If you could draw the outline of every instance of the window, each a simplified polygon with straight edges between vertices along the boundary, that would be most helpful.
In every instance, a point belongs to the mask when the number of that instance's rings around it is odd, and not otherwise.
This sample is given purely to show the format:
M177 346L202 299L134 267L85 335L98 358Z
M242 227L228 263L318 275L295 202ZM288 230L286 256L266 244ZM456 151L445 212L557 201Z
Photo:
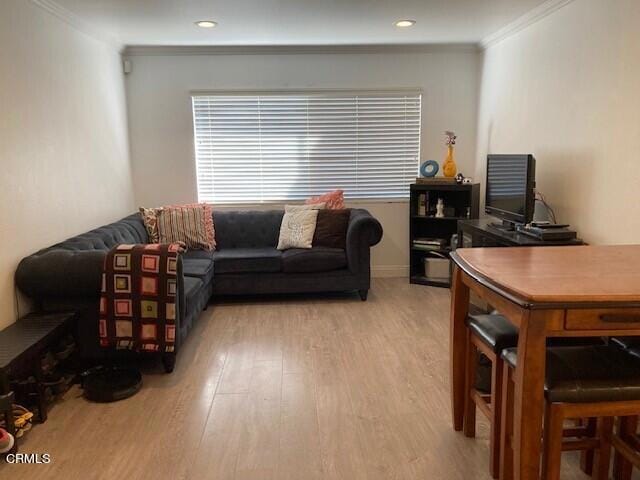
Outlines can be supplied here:
M200 201L215 203L255 203L300 200L338 188L344 190L348 199L383 199L408 197L409 185L417 175L420 150L421 96L419 92L327 92L236 94L219 93L193 96L193 106L198 195Z

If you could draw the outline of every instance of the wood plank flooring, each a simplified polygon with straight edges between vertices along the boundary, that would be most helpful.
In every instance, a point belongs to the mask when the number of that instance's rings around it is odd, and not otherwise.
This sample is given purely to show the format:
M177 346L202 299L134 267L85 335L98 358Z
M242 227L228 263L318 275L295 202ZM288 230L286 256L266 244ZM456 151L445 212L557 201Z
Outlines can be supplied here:
M166 376L158 365L145 365L144 390L128 400L111 404L93 404L84 400L76 388L52 409L47 423L33 427L22 446L21 452L51 454L51 465L0 465L0 479L54 479L274 479L488 479L488 426L480 421L477 439L468 439L451 429L448 382L448 290L409 285L406 279L376 279L367 302L361 302L357 295L243 300L214 305L205 311L180 352L175 373ZM563 479L585 479L574 456L564 455Z

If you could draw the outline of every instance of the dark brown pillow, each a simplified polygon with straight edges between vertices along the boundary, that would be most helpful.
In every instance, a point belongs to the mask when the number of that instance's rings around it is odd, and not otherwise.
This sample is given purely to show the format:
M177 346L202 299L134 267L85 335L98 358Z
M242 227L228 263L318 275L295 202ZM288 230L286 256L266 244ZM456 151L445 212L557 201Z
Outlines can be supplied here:
M340 209L336 210L322 209L318 211L316 227L312 244L315 248L317 246L344 249L346 248L346 236L350 215L350 209Z

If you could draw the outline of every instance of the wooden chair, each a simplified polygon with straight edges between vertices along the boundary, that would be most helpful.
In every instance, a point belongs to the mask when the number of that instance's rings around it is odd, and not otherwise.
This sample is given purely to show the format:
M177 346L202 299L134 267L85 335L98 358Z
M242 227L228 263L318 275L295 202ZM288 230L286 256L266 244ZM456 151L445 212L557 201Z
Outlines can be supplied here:
M598 480L607 480L609 470L612 446L618 445L617 451L628 461L632 460L624 454L623 440L613 435L613 421L616 416L630 417L640 415L640 358L629 355L626 351L612 346L597 345L573 347L553 347L547 349L545 393L546 400L542 464L543 478L547 480L556 480L560 478L561 455L563 451L577 450L594 454L593 465L583 462L586 470L591 471L592 477ZM513 453L511 442L513 427L513 376L517 359L517 348L503 350L502 356L506 370L503 381L503 415L500 438L501 446L500 479L513 479ZM564 429L565 419L596 418L595 429L592 424L575 428ZM619 470L627 468L626 464L621 464ZM583 455L583 459L588 459L588 455Z
M624 417L620 417L616 430L612 438L612 445L614 449L614 459L613 476L614 480L631 480L634 467L640 469L640 437L638 433L639 420L638 416L628 416ZM626 337L613 342L626 349L627 353L640 358L640 337Z
M612 445L614 449L614 457L613 480L631 480L634 467L640 469L640 439L637 433L638 423L638 416L620 417L617 428L612 438Z
M498 478L500 461L500 424L502 416L502 392L504 363L500 356L503 349L517 346L518 336L518 330L505 318L497 313L491 315L470 315L467 320L466 376L465 381L465 403L463 431L467 437L474 437L476 424L476 407L486 416L490 423L490 471L493 478ZM476 388L478 352L484 354L491 362L491 390L490 394L483 393Z

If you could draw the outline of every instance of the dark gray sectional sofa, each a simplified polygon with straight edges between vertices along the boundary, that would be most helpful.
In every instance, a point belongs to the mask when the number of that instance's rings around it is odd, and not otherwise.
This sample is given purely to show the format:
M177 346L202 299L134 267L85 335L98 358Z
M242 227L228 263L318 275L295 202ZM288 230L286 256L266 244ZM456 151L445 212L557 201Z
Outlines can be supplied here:
M202 310L206 309L212 295L230 295L357 291L362 299L366 300L370 284L370 247L382 240L381 224L365 210L355 209L351 211L345 250L317 247L310 249L293 249L282 252L276 249L283 211L218 211L214 213L217 247L215 252L192 250L182 255L179 261L178 310L178 334L176 352ZM119 221L82 234L40 251L22 260L16 272L16 283L22 292L35 301L39 309L46 311L73 309L79 312L77 333L82 355L89 358L99 357L102 353L98 345L98 302L104 257L113 246L122 243L148 243L148 236L140 215L134 214ZM175 361L174 353L163 356L166 371L172 371Z

